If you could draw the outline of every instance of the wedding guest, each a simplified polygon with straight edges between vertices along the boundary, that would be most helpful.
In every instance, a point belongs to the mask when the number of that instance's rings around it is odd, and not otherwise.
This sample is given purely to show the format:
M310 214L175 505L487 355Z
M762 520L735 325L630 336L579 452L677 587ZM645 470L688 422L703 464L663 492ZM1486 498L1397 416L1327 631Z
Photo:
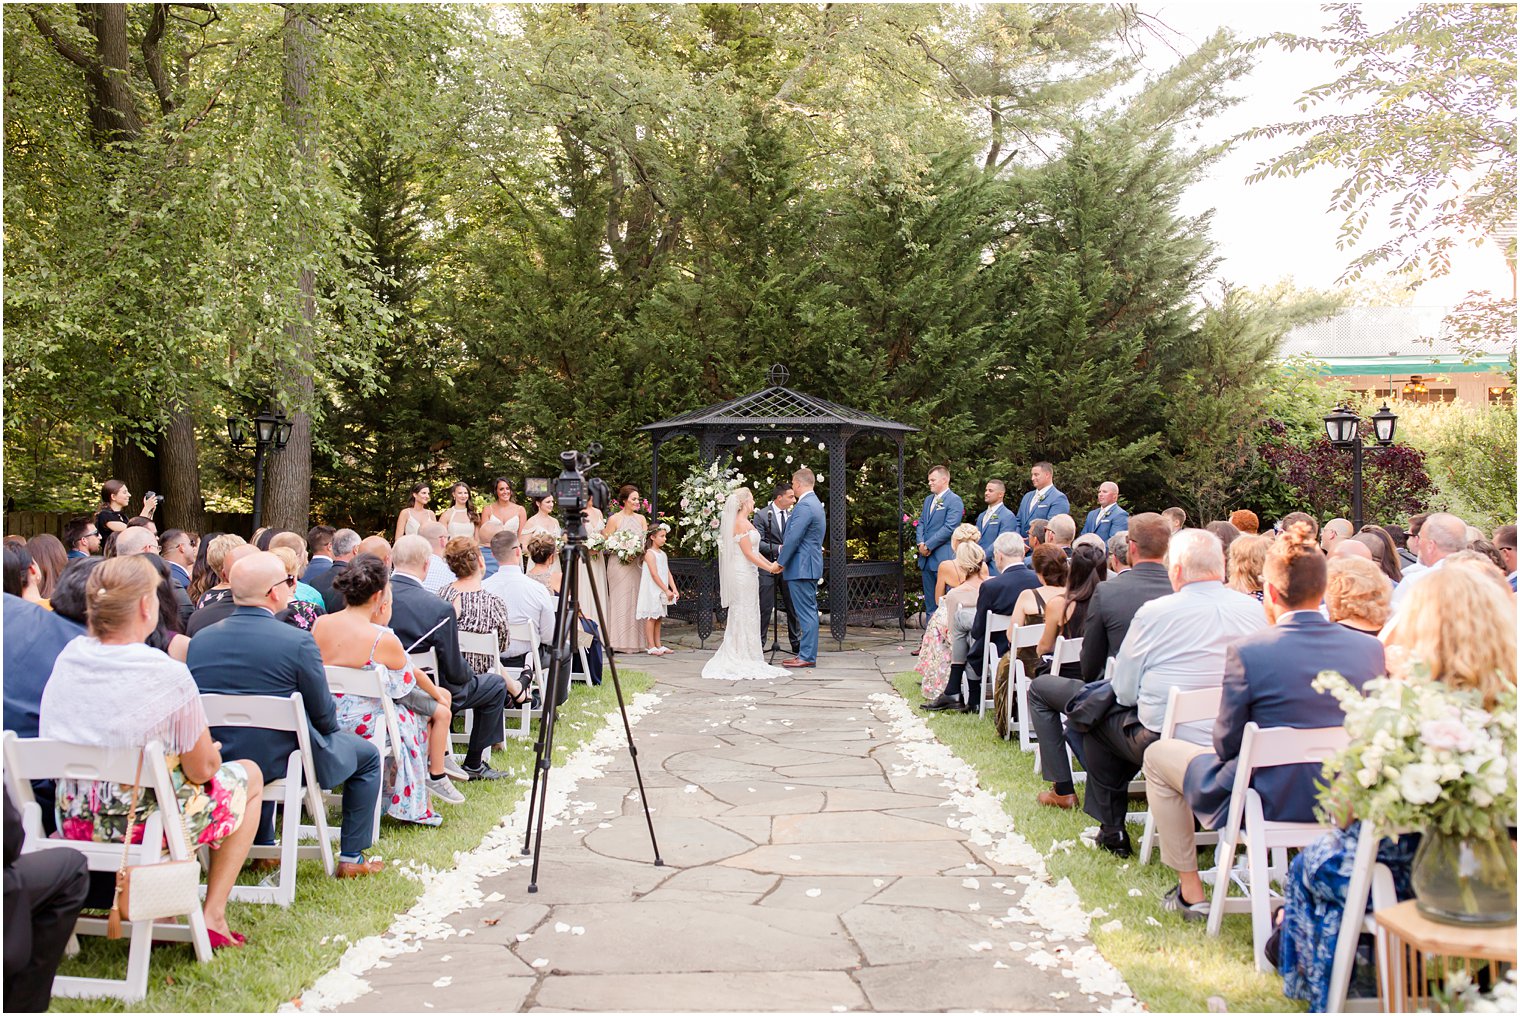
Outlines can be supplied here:
M1243 535L1259 535L1260 521L1256 513L1244 509L1231 512L1228 521Z
M541 583L554 595L558 596L561 590L561 574L557 566L557 547L554 537L544 531L532 531L526 539L527 556L530 566L527 571L527 575L531 580Z
M998 573L994 548L997 538L1005 532L1013 532L1014 512L1005 505L1006 486L1002 480L992 479L984 486L984 501L987 506L979 515L975 524L981 535L979 543L983 550L990 574L995 577Z
M1253 596L1259 601L1263 600L1262 572L1264 567L1266 556L1273 541L1269 536L1243 536L1232 542L1228 559L1228 585L1233 590Z
M966 674L970 641L969 635L975 619L977 599L982 586L989 576L980 545L971 539L959 544L953 562L959 574L960 581L943 596L943 607L950 622L951 644L951 666L947 679L946 687L962 699L961 710L969 712L976 708L981 700L981 686L979 681L973 687L968 681L965 696L961 696L962 678Z
M1053 465L1047 461L1039 461L1032 466L1030 476L1032 489L1024 494L1015 517L1015 530L1027 539L1030 535L1031 524L1037 519L1047 520L1054 515L1071 512L1068 497L1053 485Z
M1045 519L1036 519L1030 524L1028 534L1028 544L1031 555L1036 547L1051 542L1049 534L1049 521Z
M495 480L491 486L495 500L486 506L481 514L478 538L485 556L487 579L495 575L498 565L492 548L495 535L499 532L519 533L522 525L528 519L525 510L514 502L514 491L510 481L503 477Z
M4 592L32 603L45 609L51 609L49 602L39 594L41 572L23 543L6 543L4 547Z
M1396 545L1385 527L1370 524L1363 527L1362 531L1354 539L1367 545L1372 554L1373 560L1395 586L1402 580L1402 564Z
M665 655L673 651L661 643L661 626L670 606L679 601L679 593L670 575L667 555L663 549L667 539L669 527L661 523L650 530L646 537L644 561L636 616L645 624L646 640L649 645L649 655Z
M1185 510L1180 507L1174 506L1164 510L1161 515L1167 522L1174 534L1181 531L1186 527L1187 517Z
M1072 551L1072 546L1076 533L1075 520L1068 514L1054 514L1048 521L1049 542L1055 546L1059 547L1069 559Z
M547 533L557 539L562 535L563 530L560 522L554 517L555 499L552 493L532 500L536 510L534 515L523 524L519 534L524 537L535 532Z
M934 708L949 708L952 701L958 709L960 685L950 686L948 682L952 663L952 637L950 629L951 612L938 606L929 619L917 653L919 661L915 668L922 676L921 693L933 704L945 700ZM968 523L956 527L951 539L951 554L955 554L964 543L977 541L979 535L975 527ZM957 586L964 580L952 557L950 565Z
M1481 538L1470 542L1467 548L1469 552L1480 555L1493 563L1500 571L1501 575L1507 575L1506 559L1495 544L1485 538ZM43 593L46 597L46 590L44 581ZM46 576L46 571L44 567L44 580ZM34 560L36 555L34 551Z
M393 550L392 601L391 627L409 653L435 652L438 668L436 683L449 693L453 715L474 710L471 733L462 768L470 779L497 780L508 775L491 767L484 759L488 750L501 736L507 689L503 676L495 673L475 674L465 662L458 648L458 620L453 608L422 587L430 553L427 541L414 534L398 540Z
M55 975L89 891L90 876L87 858L79 850L49 849L22 853L26 833L7 786L4 795L4 1009L8 1012L44 1012L49 1008Z
M95 515L96 528L101 533L103 538L111 532L121 532L128 528L130 518L126 514L126 509L130 501L131 494L126 484L116 479L110 479L103 483L100 502ZM160 500L156 495L151 492L144 498L142 515L151 518Z
M1371 548L1354 537L1336 543L1335 548L1328 556L1332 559L1341 559L1345 558L1358 559L1371 563L1374 561Z
M1324 601L1328 619L1352 630L1377 636L1389 616L1393 584L1372 562L1353 558L1335 557L1330 560Z
M219 563L219 570L223 577L223 581L206 592L187 623L185 633L193 638L205 629L229 617L236 609L235 597L230 578L232 568L238 561L261 552L234 536L230 540L225 536L218 539L228 541L220 553L214 547L207 559L213 563Z
M444 550L449 538L447 528L440 522L429 522L421 526L417 534L429 544L430 554L426 573L422 583L425 590L436 595L454 578L443 556Z
M1130 569L1129 558L1129 536L1127 530L1122 530L1111 536L1107 542L1108 564L1108 577L1112 578Z
M70 560L88 557L100 553L103 539L93 520L87 517L80 517L71 520L65 528L63 541L67 549L67 555Z
M1341 542L1352 538L1355 531L1350 521L1343 518L1334 518L1325 523L1320 534L1320 540L1321 548L1326 555L1332 553L1336 545Z
M493 538L493 554L501 564L497 573L481 583L481 588L503 600L510 624L533 624L537 633L540 646L547 647L552 644L555 623L556 599L543 584L530 579L523 573L521 547L516 532L502 528ZM513 639L502 644L502 662L510 668L521 668L526 664L528 655L537 648L525 640Z
M180 529L170 529L160 536L160 555L170 567L172 577L176 584L187 591L191 581L191 573L195 559L195 544L190 533Z
M312 583L333 566L332 546L333 538L336 531L334 527L325 525L312 526L307 535L307 543L309 559L304 578L307 583Z
M158 553L160 546L157 536L149 529L142 527L130 527L126 531L116 534L114 556L127 556L144 553Z
M1064 591L1069 572L1069 562L1061 548L1048 544L1036 546L1029 561L1038 581L1038 585L1024 590L1015 602L1007 632L1011 644L1017 627L1033 625L1044 625L1046 607L1050 599ZM994 703L998 715L1001 719L1009 714L1006 696L1014 694L1012 683L1012 661L1009 662L1009 681L1000 681L994 690ZM1033 646L1016 651L1016 658L1023 663L1027 675L1033 675L1041 661ZM1005 697L1000 700L995 693L1001 687Z
M1419 551L1418 536L1424 522L1428 518L1430 513L1418 513L1408 518L1406 531L1402 532L1402 539L1396 535L1395 539L1400 547L1401 565L1404 571L1405 578L1409 578L1425 567L1419 563Z
M439 513L438 521L445 526L449 538L465 536L474 538L481 519L480 514L471 501L471 489L462 480L450 487L450 506Z
M26 547L39 570L38 593L45 600L50 597L58 579L67 565L68 559L63 543L55 536L48 532L31 537L26 543Z
M1493 712L1501 695L1514 688L1516 675L1516 641L1513 602L1500 588L1460 564L1436 570L1414 586L1406 600L1407 608L1393 617L1382 635L1389 675L1405 681L1423 674L1452 688L1476 693L1485 709ZM1288 998L1306 1001L1314 1011L1324 1011L1329 997L1331 968L1345 906L1346 874L1357 849L1361 825L1350 816L1334 816L1347 825L1327 833L1293 857L1285 883L1276 962ZM1380 844L1376 860L1390 870L1399 899L1411 897L1410 870L1419 836L1407 835L1395 840L1385 838ZM1353 774L1341 773L1339 779L1353 778Z
M4 730L14 730L21 737L37 737L37 718L42 694L57 656L70 641L86 632L81 623L56 610L51 611L6 591L0 617L3 621L3 666ZM60 579L60 594L67 583Z
M1501 568L1507 573L1507 580L1512 591L1516 590L1516 559L1517 527L1513 525L1505 525L1497 528L1494 533L1493 542L1498 549L1503 563Z
M252 842L262 798L263 768L229 744L226 752L236 760L226 762L208 726L197 686L186 665L142 644L157 625L159 573L148 560L138 555L108 560L92 571L87 587L89 634L72 641L59 655L42 697L39 736L87 746L139 749L154 739L161 742L168 757L190 848L212 846L203 913L213 948L244 945L244 938L229 928L226 912L227 900ZM127 830L133 794L127 785L67 779L58 781L57 804L64 839L113 841L140 837L136 827ZM137 794L137 816L141 821L159 806L150 789Z
M1006 615L1011 613L1021 593L1039 585L1039 579L1025 563L1025 547L1023 539L1015 532L1009 531L1002 534L994 544L997 571L978 590L974 616L968 638L966 675L969 687L967 692L979 702L984 676L981 671L987 639L991 639L1001 659L1008 654L1008 631L1000 625L989 631L988 618L991 614ZM1006 715L1000 712L995 719L1001 737L1006 732ZM994 694L996 701L997 689L995 685Z
M402 535L417 535L425 523L436 522L435 514L426 507L431 497L430 485L424 482L415 485L410 489L408 506L399 511L396 522L394 536L397 541Z
M90 573L104 558L92 557L72 562L61 578L50 602L56 615L71 620L82 627L87 624L86 587Z
M307 540L296 533L288 531L279 531L269 540L269 550L278 552L282 549L290 553L291 574L295 575L298 580L295 587L295 600L313 605L317 609L318 615L325 612L325 600L321 593L303 580L310 570L307 554Z
M183 633L183 618L188 617L188 599L174 581L166 563L157 554L145 553L141 555L152 564L160 579L158 590L159 607L158 618L155 628L144 640L145 644L161 651L178 661L185 662L191 640Z
M1295 511L1287 514L1280 521L1278 528L1280 532L1287 532L1294 524L1304 524L1309 526L1317 540L1319 533L1319 523L1314 517L1305 512Z
M457 536L450 539L445 552L447 561L456 578L442 592L442 599L454 608L459 632L495 633L500 651L496 659L483 654L466 652L462 654L471 670L478 673L498 672L503 664L501 658L512 645L510 626L511 618L506 601L484 588L484 567L478 544L470 537ZM521 683L506 676L507 708L519 707L523 704L524 690ZM552 637L552 610L549 632Z
M917 553L924 596L926 621L935 612L938 596L938 571L941 564L953 556L954 549L951 545L951 538L964 518L964 504L950 488L951 477L948 468L937 464L928 472L928 484L931 493L924 500L920 519L915 528L917 539Z
M1178 873L1179 883L1164 896L1163 907L1192 922L1208 919L1208 892L1199 875L1194 831L1195 813L1210 830L1223 826L1230 804L1238 756L1247 723L1268 727L1314 728L1324 725L1326 715L1338 711L1334 698L1311 687L1316 676L1325 668L1339 672L1357 687L1383 672L1384 650L1374 637L1339 626L1318 612L1327 590L1327 561L1304 524L1291 527L1273 544L1264 566L1265 613L1272 626L1226 646L1220 709L1213 727L1213 750L1180 737L1157 741L1144 754L1147 795L1165 864ZM1314 822L1320 764L1309 763L1265 769L1251 781L1261 796L1267 821ZM1363 566L1381 580L1369 560L1336 562Z
M361 553L336 580L348 605L339 613L319 617L311 631L325 666L364 668L379 667L386 694L393 700L402 749L399 765L393 751L382 752L384 812L395 820L429 826L441 824L441 817L432 807L433 800L451 804L463 803L465 797L452 784L447 767L451 715L448 693L438 688L421 671L413 668L398 637L388 627L392 604L388 570L378 557ZM383 717L383 704L374 697L344 694L334 696L339 727L373 743ZM454 776L463 780L465 774L455 766Z
M1105 481L1099 485L1097 492L1097 507L1088 513L1081 531L1084 534L1094 533L1106 543L1116 533L1127 529L1128 512L1118 504L1119 486L1112 481Z
M645 647L643 626L636 617L643 564L638 558L626 563L614 555L607 557L609 594L607 641L614 652L627 653L641 652ZM631 529L639 535L641 546L648 527L648 520L639 513L640 493L633 484L625 484L618 492L619 510L611 514L603 534L608 537L622 528Z
M302 560L290 546L272 546L268 552L278 557L287 570L287 581L293 583L292 588L294 592L287 606L275 616L282 622L310 632L318 619L326 613L321 601L315 603L301 596L299 592L302 584L298 578Z
M1125 548L1129 565L1120 576L1112 576L1095 591L1088 606L1080 660L1081 676L1084 683L1099 680L1104 676L1108 658L1116 655L1124 641L1136 612L1142 604L1174 592L1164 564L1171 530L1159 513L1141 513L1130 518ZM1052 694L1048 703L1058 711L1065 710L1065 701Z
M945 596L948 591L958 586L965 581L964 572L956 563L953 556L940 564L936 570L935 587L936 600ZM980 545L980 533L976 526L969 523L962 523L956 527L951 540L952 556L960 545L969 540L975 541ZM989 577L988 570L984 562L979 576L983 579Z
M334 585L335 580L359 551L361 540L358 532L344 527L333 534L330 546L332 562L327 569L310 581L310 585L323 599L323 606L327 613L336 613L346 606L341 593Z
M790 512L796 501L796 494L789 483L781 483L776 486L770 503L754 515L753 523L760 534L758 548L762 557L771 562L778 561ZM770 635L771 621L778 597L787 620L787 633L792 654L795 658L800 653L800 638L785 582L778 576L761 576L760 581L760 629L766 653L774 651L778 648Z
M1112 681L1114 706L1083 733L1081 754L1088 772L1085 812L1099 821L1098 847L1125 858L1132 850L1125 822L1129 783L1139 771L1147 748L1158 739L1171 687L1188 690L1219 685L1226 647L1266 626L1261 603L1224 585L1224 555L1218 539L1205 531L1185 529L1172 535L1168 547L1167 572L1175 592L1143 604L1138 610L1116 658ZM1177 737L1197 742L1207 734L1179 726Z
M1429 515L1421 525L1417 539L1421 570L1405 569L1405 579L1394 591L1392 605L1394 612L1400 611L1403 601L1415 586L1441 567L1446 558L1466 549L1467 527L1460 519L1450 513L1438 512Z
M1219 539L1227 558L1233 542L1242 535L1232 524L1222 521L1215 521L1208 524L1205 529Z
M1068 577L1062 592L1053 596L1045 605L1045 628L1036 651L1042 656L1052 653L1057 637L1073 639L1082 637L1091 598L1107 576L1106 552L1100 548L1085 546L1073 549L1069 565Z
M230 586L235 608L230 616L193 637L187 664L202 694L259 695L286 698L299 691L306 711L318 783L327 790L342 785L340 849L335 876L345 878L371 875L383 869L383 862L362 856L373 844L383 764L376 745L340 727L320 652L310 633L275 620L290 602L294 590L284 563L274 554L244 546L229 570ZM283 773L290 753L298 748L295 734L259 728L219 727L212 732L231 752L253 759L263 771ZM260 823L258 842L273 843L272 815L266 813Z
M226 534L211 532L203 535L198 544L194 563L190 570L191 576L187 594L193 604L197 604L202 596L220 579L208 561L209 550L216 538Z
M208 534L192 572L191 586L187 591L197 609L212 601L230 597L225 577L226 556L233 548L245 545L247 541L235 534Z

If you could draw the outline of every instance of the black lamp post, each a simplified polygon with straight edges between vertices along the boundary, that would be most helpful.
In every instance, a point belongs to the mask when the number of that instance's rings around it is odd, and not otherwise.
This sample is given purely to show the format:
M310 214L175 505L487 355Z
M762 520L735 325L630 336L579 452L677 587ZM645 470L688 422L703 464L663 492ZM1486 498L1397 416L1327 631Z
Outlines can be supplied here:
M283 450L288 442L293 424L283 413L266 409L251 420L255 442L253 527L256 531L261 526L263 505L264 461L266 452L271 445L278 451ZM230 441L235 448L243 448L247 439L247 422L237 417L228 417L226 421Z
M1364 444L1360 432L1361 418L1346 405L1340 405L1323 418L1328 439L1337 448L1350 448L1352 454L1353 476L1352 505L1352 525L1358 533L1363 525L1363 456ZM1389 446L1393 441L1397 418L1385 402L1381 409L1371 417L1378 446Z

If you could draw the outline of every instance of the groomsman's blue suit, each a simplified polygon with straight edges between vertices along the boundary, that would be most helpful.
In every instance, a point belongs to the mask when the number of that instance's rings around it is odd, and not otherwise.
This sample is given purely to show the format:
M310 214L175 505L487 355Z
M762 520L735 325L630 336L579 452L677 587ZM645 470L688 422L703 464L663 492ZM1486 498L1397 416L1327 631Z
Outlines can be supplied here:
M1023 496L1015 520L1016 531L1027 540L1032 522L1038 519L1047 520L1057 515L1070 513L1069 499L1052 484L1047 490L1046 496L1040 504L1036 505L1036 493L1033 489Z
M1104 509L1094 509L1088 513L1081 534L1095 533L1106 543L1113 534L1128 530L1128 512L1116 503L1107 508L1107 515L1103 514Z
M823 546L826 529L826 516L822 505L814 492L808 491L797 502L792 510L778 557L792 602L799 631L800 649L796 657L810 663L816 663L819 637L819 619L817 605L817 585L823 574Z
M1000 574L995 564L993 547L998 536L1005 532L1014 532L1014 512L1002 503L984 510L978 517L976 524L981 533L979 544L984 552L990 577Z
M952 491L947 489L942 495L930 494L924 502L919 522L916 527L917 541L927 546L930 554L918 558L922 576L926 617L932 615L937 605L935 595L936 573L939 564L953 556L949 541L954 530L964 520L964 506L962 500ZM934 507L937 498L940 506Z

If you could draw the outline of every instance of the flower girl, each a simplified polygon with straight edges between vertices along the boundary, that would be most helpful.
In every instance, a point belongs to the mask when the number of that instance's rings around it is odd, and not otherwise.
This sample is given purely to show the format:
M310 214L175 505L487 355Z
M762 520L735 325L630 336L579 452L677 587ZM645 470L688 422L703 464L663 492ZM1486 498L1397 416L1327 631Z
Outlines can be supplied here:
M652 528L646 537L644 560L638 596L636 615L645 624L649 655L664 655L673 651L661 644L661 624L669 605L677 602L679 595L670 575L667 555L662 548L666 543L669 526L662 523Z

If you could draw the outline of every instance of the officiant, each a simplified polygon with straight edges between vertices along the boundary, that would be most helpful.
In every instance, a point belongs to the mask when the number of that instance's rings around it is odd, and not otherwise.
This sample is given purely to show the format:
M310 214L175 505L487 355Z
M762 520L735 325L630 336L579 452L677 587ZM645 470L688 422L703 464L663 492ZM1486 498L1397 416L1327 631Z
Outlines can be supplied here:
M754 516L754 524L760 534L759 552L766 560L774 562L778 559L791 509L796 502L796 494L788 483L776 485L772 500ZM766 644L766 652L776 651L777 647L770 633L772 613L776 606L777 597L781 597L781 609L785 612L787 631L791 651L794 657L800 652L800 638L785 583L775 576L760 575L760 617L762 641Z

